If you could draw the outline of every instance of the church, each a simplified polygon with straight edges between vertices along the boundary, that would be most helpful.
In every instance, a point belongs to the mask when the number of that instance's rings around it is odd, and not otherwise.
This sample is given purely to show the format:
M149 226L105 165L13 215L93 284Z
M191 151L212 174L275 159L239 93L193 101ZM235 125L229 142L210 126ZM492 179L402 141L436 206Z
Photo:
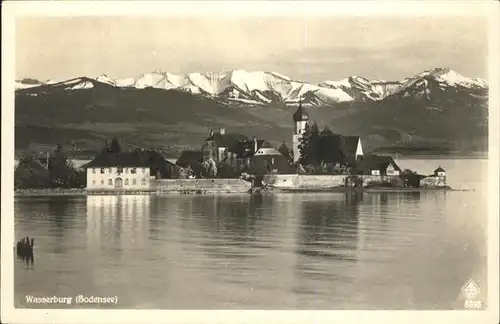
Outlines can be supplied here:
M338 134L331 133L327 142L331 145L330 151L338 150L342 152L343 159L335 162L342 164L353 165L363 157L363 150L361 140L358 136L345 136ZM299 101L299 106L297 110L293 115L294 129L292 141L293 159L295 163L301 158L300 145L307 125L310 121L310 117L309 115L302 105L302 101Z

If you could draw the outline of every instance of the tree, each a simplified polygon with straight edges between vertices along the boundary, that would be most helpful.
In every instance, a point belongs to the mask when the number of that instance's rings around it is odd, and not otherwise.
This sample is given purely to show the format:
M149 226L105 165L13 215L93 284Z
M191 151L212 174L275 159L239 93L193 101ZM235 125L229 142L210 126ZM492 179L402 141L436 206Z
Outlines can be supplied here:
M289 162L293 162L293 157L292 152L288 147L285 142L284 140L279 147L278 150L278 151L287 158Z
M236 178L240 175L239 174L236 169L236 167L228 163L221 162L217 168L217 177L222 178Z
M202 172L204 177L211 178L215 178L217 174L217 167L215 161L211 158L209 158L201 164L202 168Z
M104 142L104 146L101 150L101 153L106 153L110 152L110 147L109 149L108 141L106 141Z
M48 167L49 171L49 176L53 184L57 186L70 186L71 182L71 176L75 175L75 171L72 165L68 160L63 150L61 145L58 145L54 153L49 159Z
M315 122L311 125L310 130L310 135L307 148L308 156L309 160L307 161L312 164L316 164L320 162L321 162L321 160L319 154L321 147L320 139L320 135L318 126L316 122Z
M335 134L329 129L330 128L326 126L322 131L321 130L320 136L323 137Z
M34 156L30 155L26 155L19 159L19 163L15 170L14 175L14 180L15 188L21 189L34 188L46 188L50 186L50 180L49 176L48 171Z
M110 152L113 153L118 154L116 153L121 153L121 147L116 137L114 137L111 142L110 148Z
M310 136L311 135L309 123L306 123L303 134L302 135L301 141L299 145L299 150L300 154L299 163L303 164L304 165L308 164L309 160L309 151L308 147Z
M296 166L297 172L300 174L305 174L306 172L306 171L302 165L303 164L298 163Z
M320 132L319 137L319 142L317 156L319 162L327 162L325 163L332 162L332 160L331 156L332 154L332 149L334 149L334 146L332 146L333 142L334 133L327 127L326 127Z

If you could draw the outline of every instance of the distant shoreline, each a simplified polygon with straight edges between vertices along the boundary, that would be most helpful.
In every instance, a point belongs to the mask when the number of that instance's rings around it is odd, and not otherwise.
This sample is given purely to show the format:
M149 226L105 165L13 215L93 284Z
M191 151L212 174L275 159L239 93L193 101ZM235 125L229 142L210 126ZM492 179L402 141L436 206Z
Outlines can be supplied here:
M423 158L432 159L488 159L488 151L462 152L458 151L426 150L418 150L412 151L412 148L404 149L399 149L388 147L383 148L377 148L371 151L375 154L382 154L397 155L401 158L412 159L419 159Z

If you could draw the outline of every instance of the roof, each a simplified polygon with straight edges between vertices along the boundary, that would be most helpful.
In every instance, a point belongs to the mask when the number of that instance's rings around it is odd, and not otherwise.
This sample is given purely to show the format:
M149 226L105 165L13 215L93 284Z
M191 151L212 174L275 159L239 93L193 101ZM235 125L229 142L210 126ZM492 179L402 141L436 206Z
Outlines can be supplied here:
M41 160L36 158L30 157L25 157L20 159L16 167L16 170L28 169L42 171L48 171L48 170L45 165L41 162Z
M343 149L344 153L348 155L352 155L352 156L356 154L358 144L359 140L359 136L342 136L343 142Z
M284 155L280 154L267 154L265 155L257 155L252 158L251 165L249 172L253 174L264 174L269 172L273 169L277 169L277 173L292 173L296 171L290 166L288 159ZM274 163L272 166L270 163L274 158Z
M227 133L221 134L218 132L216 132L211 136L207 138L206 137L206 141L214 141L215 144L220 147L232 147L241 141L245 141L248 140L248 137L242 134L232 133Z
M365 172L369 172L372 170L380 170L382 174L391 163L396 171L401 171L400 167L397 165L391 156L373 155L365 155L361 160L356 166L357 171Z
M231 152L236 154L238 158L249 158L253 156L255 152L254 151L254 139L250 140L241 141L237 143L228 149ZM274 148L268 141L264 140L257 140L257 150L261 149L262 148Z
M96 167L151 167L160 163L170 164L166 161L161 154L155 151L151 150L145 150L137 149L137 150L130 152L115 153L103 152L87 164L82 166L83 168Z
M445 172L445 171L442 167L438 167L438 168L434 170L435 174L437 172Z
M302 104L303 103L299 102L299 106L297 111L293 114L293 120L294 122L303 121L308 121L309 119L309 114L302 108Z
M17 187L25 188L34 187L45 187L50 184L49 170L36 159L31 157L21 158L19 163L14 172L14 182Z
M200 151L192 151L186 150L182 152L180 156L177 160L176 164L182 167L187 167L188 165L192 166L196 164L198 164L202 162L202 152Z

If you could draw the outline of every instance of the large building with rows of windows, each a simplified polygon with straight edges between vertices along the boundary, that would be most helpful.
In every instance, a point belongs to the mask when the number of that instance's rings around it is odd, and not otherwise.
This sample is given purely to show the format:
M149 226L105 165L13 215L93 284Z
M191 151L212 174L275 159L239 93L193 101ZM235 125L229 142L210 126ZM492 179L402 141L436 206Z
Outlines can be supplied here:
M149 188L150 174L150 169L147 167L133 167L135 166L122 167L96 166L87 169L87 189L140 189Z
M87 189L103 190L114 189L128 190L145 189L150 188L150 184L151 178L169 178L175 166L167 161L158 153L154 151L136 150L136 151L120 153L102 153L85 166L87 175Z

